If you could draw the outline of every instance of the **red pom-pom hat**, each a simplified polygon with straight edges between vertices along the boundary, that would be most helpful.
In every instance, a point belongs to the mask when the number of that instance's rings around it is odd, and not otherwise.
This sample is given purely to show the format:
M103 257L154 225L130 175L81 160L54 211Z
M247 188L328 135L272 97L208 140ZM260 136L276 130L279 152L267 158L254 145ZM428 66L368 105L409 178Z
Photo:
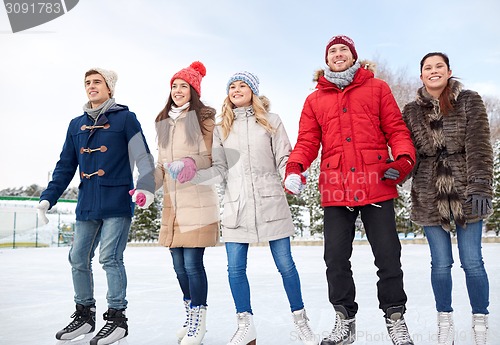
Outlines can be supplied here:
M185 81L195 89L197 93L201 96L201 82L202 78L206 75L206 69L204 65L199 61L195 61L188 67L180 70L179 72L175 73L170 82L171 88L175 79L181 79Z

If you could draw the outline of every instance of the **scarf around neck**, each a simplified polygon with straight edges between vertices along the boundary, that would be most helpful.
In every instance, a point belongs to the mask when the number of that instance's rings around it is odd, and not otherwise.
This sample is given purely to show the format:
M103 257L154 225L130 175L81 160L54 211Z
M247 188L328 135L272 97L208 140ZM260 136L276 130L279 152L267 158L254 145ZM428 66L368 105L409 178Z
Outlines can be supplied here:
M357 60L356 63L345 71L337 72L331 71L329 67L324 68L324 77L330 82L336 85L342 89L349 85L352 82L357 71L360 67L360 64Z
M245 116L246 117L255 115L255 113L252 105L245 107L234 108L233 111L235 119L236 118Z
M91 102L90 101L84 104L83 108L84 112L85 112L96 121L99 116L107 111L116 104L115 100L114 98L110 98L104 102L99 106L96 108L92 108Z
M176 120L184 110L188 108L190 104L190 102L188 102L186 103L180 107L176 107L173 103L168 113L169 117L173 119L174 120Z

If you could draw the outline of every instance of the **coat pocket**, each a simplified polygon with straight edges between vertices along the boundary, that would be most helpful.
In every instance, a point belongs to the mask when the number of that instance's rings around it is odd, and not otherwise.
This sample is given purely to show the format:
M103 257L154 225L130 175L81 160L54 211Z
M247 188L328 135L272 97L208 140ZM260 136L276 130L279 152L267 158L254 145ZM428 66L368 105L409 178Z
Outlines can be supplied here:
M239 195L237 195L235 199L231 200L231 198L225 198L225 203L224 201L223 207L224 207L221 219L221 224L223 227L233 229L238 227L239 223L240 214Z
M324 159L321 163L320 168L320 174L318 180L321 191L325 189L330 190L343 190L343 183L344 177L342 173L340 161L341 161L341 153L338 153Z
M99 179L100 195L100 206L102 210L123 211L131 210L131 198L129 194L129 190L133 187L129 178L103 179Z
M383 170L387 161L389 157L388 151L383 149L367 149L361 151L363 162L365 166L364 169L367 174L369 174L366 179L371 182L379 181L383 174Z
M261 186L259 189L259 195L260 197L258 201L259 208L257 210L257 218L260 215L265 222L270 222L291 217L289 206L282 185L272 185L270 186Z

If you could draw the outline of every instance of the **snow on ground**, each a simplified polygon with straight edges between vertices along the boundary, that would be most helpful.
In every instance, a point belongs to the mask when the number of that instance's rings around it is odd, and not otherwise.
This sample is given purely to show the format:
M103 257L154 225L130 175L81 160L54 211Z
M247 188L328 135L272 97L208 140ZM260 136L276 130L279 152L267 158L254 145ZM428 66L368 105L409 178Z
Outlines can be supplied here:
M67 248L0 249L0 345L42 345L55 344L54 334L69 322L69 317L74 310L70 265L67 261L68 247ZM175 332L183 321L182 297L174 273L168 248L159 247L137 247L129 246L124 254L129 281L128 295L129 345L176 345ZM251 287L254 315L260 345L290 345L298 344L287 301L280 277L274 265L268 247L250 247L248 273ZM416 344L435 344L436 316L430 282L429 251L426 244L403 245L403 264L406 291L409 298L405 317ZM369 245L355 245L352 262L357 289L357 301L360 306L357 316L357 344L390 344L376 296L376 275ZM292 250L301 279L304 300L313 330L321 337L329 332L333 325L333 310L328 301L322 246L294 246ZM235 330L235 313L226 275L226 256L224 247L207 248L205 261L209 282L208 332L203 345L225 345ZM485 261L490 280L490 344L498 343L500 336L500 265L498 258L500 244L483 244ZM455 245L455 265L453 269L456 334L456 345L471 344L471 318L463 271L461 270ZM106 290L105 276L96 258L94 262L95 286L99 330L103 324L101 316L106 310L105 296Z

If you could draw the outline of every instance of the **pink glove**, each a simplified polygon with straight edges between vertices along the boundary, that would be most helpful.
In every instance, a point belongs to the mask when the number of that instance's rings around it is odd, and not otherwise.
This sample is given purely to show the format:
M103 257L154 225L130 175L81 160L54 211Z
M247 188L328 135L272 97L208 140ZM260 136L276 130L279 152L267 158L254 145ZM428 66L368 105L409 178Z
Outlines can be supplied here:
M145 205L146 201L146 197L144 193L140 192L136 194L135 195L136 190L137 189L132 189L134 190L130 190L129 193L133 198L133 200L138 206L142 207ZM135 196L135 199L134 197Z
M191 158L187 157L188 158L182 158L181 160L183 161L184 165L183 169L178 173L177 180L181 183L183 183L188 182L193 179L196 174L197 169L195 161Z

